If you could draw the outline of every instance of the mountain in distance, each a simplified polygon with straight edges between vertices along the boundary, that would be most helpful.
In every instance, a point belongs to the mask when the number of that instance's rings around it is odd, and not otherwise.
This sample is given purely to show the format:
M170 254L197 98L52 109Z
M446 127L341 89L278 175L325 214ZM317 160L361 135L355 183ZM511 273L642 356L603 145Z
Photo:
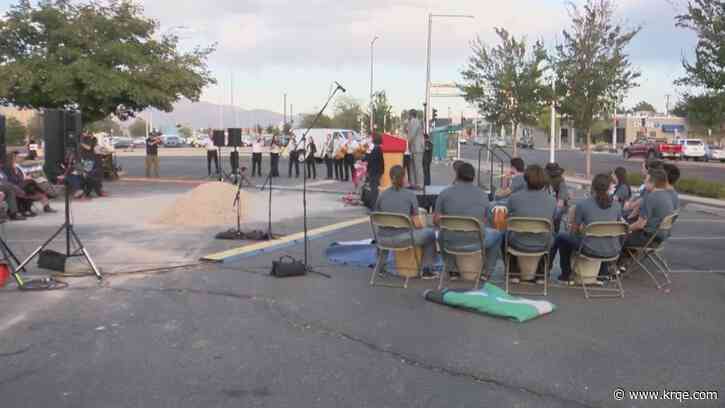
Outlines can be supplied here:
M179 124L195 129L204 128L252 128L258 124L266 128L268 125L281 126L284 119L283 114L261 109L245 110L235 106L214 104L209 102L192 102L185 100L175 104L172 112L165 112L154 109L145 111L138 116L146 120L151 119L153 127L161 130L170 132ZM124 122L124 126L129 126L134 120Z

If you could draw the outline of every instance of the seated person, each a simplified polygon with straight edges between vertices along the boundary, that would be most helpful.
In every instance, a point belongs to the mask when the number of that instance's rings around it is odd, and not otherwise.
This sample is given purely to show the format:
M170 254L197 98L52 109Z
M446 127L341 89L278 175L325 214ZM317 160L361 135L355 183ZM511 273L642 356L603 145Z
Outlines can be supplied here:
M664 232L657 233L658 228L663 219L675 212L672 195L667 189L667 174L661 167L650 170L649 175L648 188L649 192L642 201L639 218L636 222L630 225L630 234L624 242L624 247L640 247L648 243L655 234L659 234L654 238L656 244L663 242L668 238L668 234Z
M556 209L556 200L546 190L547 181L543 168L538 165L531 165L525 171L524 178L526 185L526 189L513 194L507 201L508 217L538 218L553 221ZM549 250L553 242L553 235L544 236L534 233L520 233L508 232L508 242L511 247L522 252L540 252ZM512 282L517 284L517 279L513 278ZM535 283L543 284L542 280Z
M663 162L659 160L648 160L643 162L641 171L644 182L639 190L639 197L634 198L632 199L624 205L624 211L627 216L626 218L629 223L636 221L639 217L640 208L644 198L649 192L647 186L652 184L648 184L649 175L649 171L653 169L663 169Z
M82 169L82 187L85 197L90 198L94 191L99 197L104 197L108 195L103 191L103 172L102 163L98 155L95 150L98 144L97 139L92 135L86 134L81 138L80 161Z
M397 165L391 168L389 172L392 186L380 194L374 208L375 212L385 212L410 216L416 228L413 235L415 246L423 246L423 257L422 262L423 270L422 279L434 279L438 276L432 270L435 260L436 251L435 244L435 234L432 228L424 228L419 217L418 203L416 195L413 191L405 188L405 172L402 166ZM382 245L394 245L409 242L409 233L395 229L381 228L377 235Z
M43 205L44 212L49 213L57 212L50 207L48 196L35 181L30 178L24 178L16 167L17 152L12 152L8 154L8 161L3 170L6 177L9 182L19 188L17 197L18 203L18 209L23 215L32 217L36 215L32 210L32 203L39 200Z
M629 185L627 181L627 170L623 167L617 167L614 171L612 175L612 180L614 183L614 187L612 195L612 199L617 202L622 206L631 199L632 195L631 187Z
M575 284L571 278L571 254L580 248L583 238L580 233L590 224L594 222L615 222L621 219L621 205L608 194L610 177L605 174L599 174L592 180L591 196L585 200L577 204L574 211L575 215L572 223L570 232L563 232L557 235L554 246L551 251L550 261L553 262L558 249L560 256L560 262L561 274L558 282L568 285ZM612 258L621 252L621 245L618 238L589 238L583 244L582 249L583 253L594 258Z
M3 201L5 202L7 209L7 215L10 220L25 220L26 218L19 212L17 196L19 195L24 195L24 192L18 187L9 182L6 175L0 167L0 192L3 196Z
M664 163L663 168L667 174L667 185L665 189L670 196L673 204L674 210L679 210L680 206L679 195L674 186L679 180L681 174L679 168L675 165L671 163Z
M563 214L566 213L569 206L569 202L571 198L568 188L563 176L565 170L559 166L558 163L548 163L545 168L548 179L548 188L549 192L555 199L557 204L554 218L553 220L555 233L559 232L561 222Z
M519 157L515 157L510 160L511 173L504 178L508 183L509 186L496 193L496 198L501 199L506 198L517 192L525 190L526 186L523 175L525 170L525 162Z
M441 192L437 200L434 215L434 223L439 226L441 216L455 216L476 218L484 229L486 256L486 266L489 276L494 273L497 260L499 256L502 237L502 233L494 229L485 227L489 212L490 202L486 193L474 184L475 170L470 163L460 163L457 168L457 176L454 184ZM479 248L478 235L459 233L440 237L441 240L445 239L448 248L461 247L465 250ZM444 254L444 258L447 274L456 278L459 274L454 257Z

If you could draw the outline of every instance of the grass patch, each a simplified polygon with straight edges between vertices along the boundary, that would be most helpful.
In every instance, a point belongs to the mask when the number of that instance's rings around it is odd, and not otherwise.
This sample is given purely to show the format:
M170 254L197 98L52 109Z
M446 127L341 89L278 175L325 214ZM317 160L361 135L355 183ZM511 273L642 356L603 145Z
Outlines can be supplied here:
M678 192L702 197L720 199L725 198L725 185L717 182L713 182L700 179L690 179L686 178L680 180L675 186ZM643 178L640 174L632 173L628 173L627 177L627 181L630 186L640 186L643 182Z

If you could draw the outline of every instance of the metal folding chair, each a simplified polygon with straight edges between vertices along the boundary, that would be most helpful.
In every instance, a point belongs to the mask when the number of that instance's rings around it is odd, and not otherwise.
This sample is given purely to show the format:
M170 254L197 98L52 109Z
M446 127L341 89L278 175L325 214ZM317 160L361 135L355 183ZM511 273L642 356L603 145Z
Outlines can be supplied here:
M625 247L626 252L637 266L645 271L655 283L659 290L672 283L669 274L671 271L670 267L663 255L665 241L658 242L656 238L661 233L670 233L675 223L679 216L679 212L675 212L664 218L657 227L657 231L648 239L645 245L636 247ZM649 259L655 267L664 277L664 282L659 281L654 273L645 265L644 261Z
M480 223L477 219L469 217L441 216L439 225L441 237L439 240L440 250L442 254L446 254L454 256L463 256L480 255L481 261L481 267L476 276L474 283L474 289L480 288L480 282L485 269L486 252L485 247L485 236ZM449 233L477 234L478 238L478 242L458 247L451 248L448 241L445 237ZM438 290L442 289L446 273L445 270L440 276L440 280ZM491 271L487 272L486 281L490 276Z
M505 287L507 293L512 294L544 296L548 296L549 265L550 249L553 237L552 235L553 227L552 221L544 218L511 217L508 220L507 232L505 236ZM543 288L543 292L514 292L510 290L511 266L511 256L520 257L541 257L544 259ZM539 234L545 237L547 241L544 250L539 252L529 252L521 251L511 247L509 240L510 233L528 233ZM521 276L521 271L515 275Z
M578 262L582 260L605 263L619 261L620 253L612 257L604 258L589 256L583 251L585 242L589 239L606 238L619 239L627 234L628 230L628 225L623 222L596 222L590 224L584 229L582 239L579 247L573 255L572 260L572 270L577 271ZM617 288L592 288L588 287L587 283L580 279L582 288L586 299L595 298L624 298L624 291L618 271L611 276L616 284Z
M387 255L390 251L397 253L409 250L413 252L413 256L417 273L420 274L422 263L421 258L416 248L413 232L415 228L413 222L410 217L399 214L379 212L372 212L370 216L371 227L378 251L378 255L376 265L371 275L370 286L376 286L376 277L384 268L387 259ZM385 245L381 244L378 234L380 228L389 228L401 230L401 234L409 234L409 241L403 243L399 245ZM410 276L406 276L403 285L381 284L379 286L399 288L407 288Z

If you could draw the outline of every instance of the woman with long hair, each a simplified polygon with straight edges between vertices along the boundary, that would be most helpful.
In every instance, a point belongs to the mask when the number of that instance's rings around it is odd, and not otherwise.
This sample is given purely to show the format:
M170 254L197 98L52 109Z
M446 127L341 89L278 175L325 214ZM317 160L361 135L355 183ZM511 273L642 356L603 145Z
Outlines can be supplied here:
M558 249L559 255L561 272L559 282L566 285L574 285L571 275L571 254L581 246L584 253L589 256L596 258L607 258L616 256L621 250L621 241L617 238L587 238L584 242L581 234L588 225L594 222L615 222L621 219L622 209L621 204L609 195L610 176L606 174L597 174L592 182L590 197L576 205L574 212L575 216L571 223L570 231L558 234L551 255L553 261Z
M557 235L560 230L560 226L563 215L567 212L569 206L570 194L564 176L564 169L560 167L558 163L550 163L546 165L545 169L548 179L548 184L549 192L556 201L557 205L553 221L554 231Z
M435 234L432 228L425 228L419 216L419 209L418 202L415 192L405 188L405 172L402 166L396 165L390 169L389 174L392 182L392 186L380 194L374 207L374 211L400 214L411 217L416 228L413 234L415 245L423 248L423 256L422 260L423 270L422 279L435 279L437 275L432 272L436 254L435 241ZM409 242L410 236L408 232L393 228L381 228L378 232L378 238L383 244L393 246Z
M617 167L613 173L613 180L615 184L614 191L612 197L614 200L618 202L622 205L631 199L632 193L631 188L627 181L627 170L623 167Z

